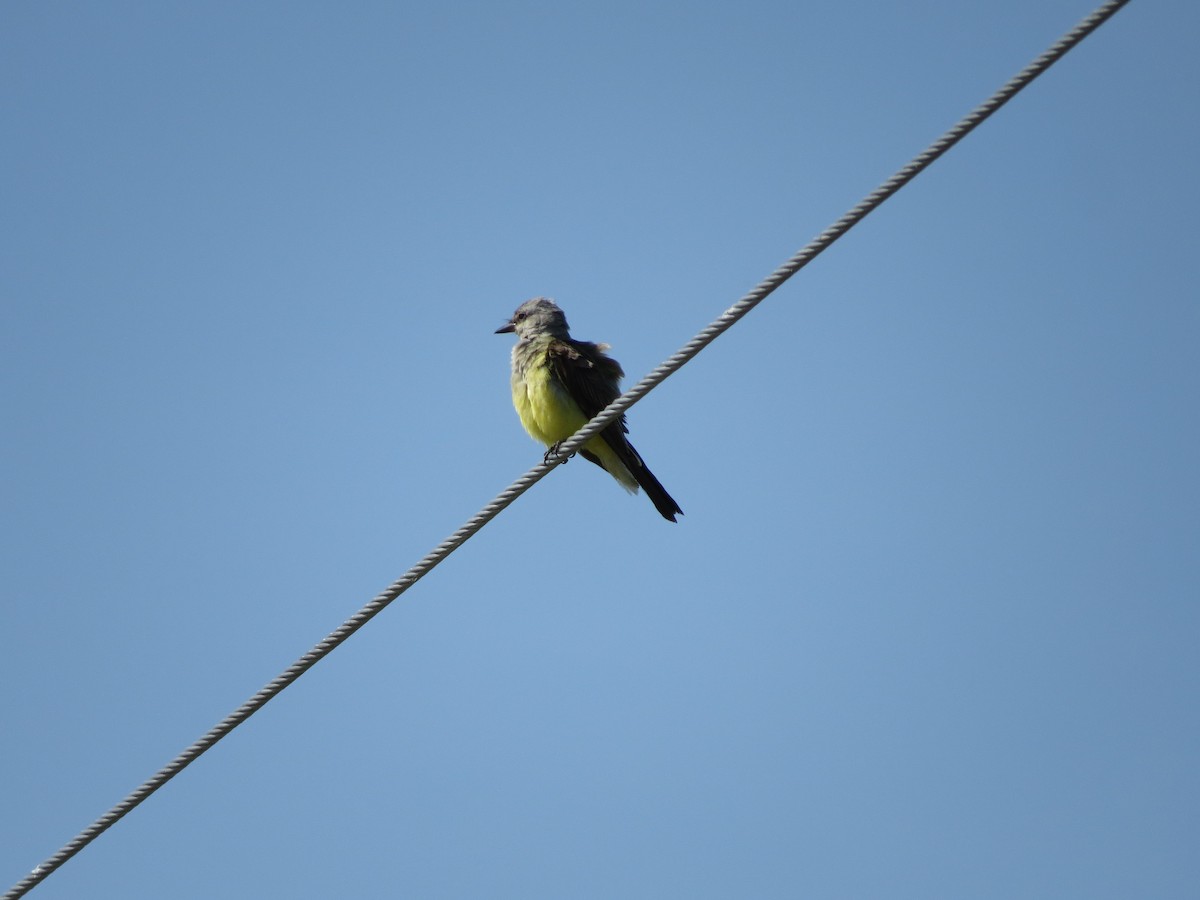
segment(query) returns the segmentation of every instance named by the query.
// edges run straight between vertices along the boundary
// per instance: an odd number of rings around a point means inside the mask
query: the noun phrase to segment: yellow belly
[[[531,366],[522,378],[514,377],[512,381],[513,403],[523,426],[532,437],[547,446],[551,446],[569,437],[581,428],[587,420],[579,407],[560,384],[553,378],[546,366]],[[604,468],[628,490],[637,491],[636,481],[601,437],[595,436],[585,444],[586,449],[600,460]]]
[[[546,366],[531,366],[522,380],[514,378],[512,387],[514,406],[523,425],[531,436],[549,446],[567,438],[585,424],[586,420],[578,406],[553,378]]]

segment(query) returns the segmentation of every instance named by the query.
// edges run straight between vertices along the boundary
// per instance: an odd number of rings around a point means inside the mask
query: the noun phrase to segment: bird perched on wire
[[[513,349],[511,382],[513,402],[523,426],[531,436],[550,447],[550,453],[620,395],[619,380],[625,375],[618,362],[605,354],[608,345],[572,340],[565,315],[553,300],[539,296],[522,304],[496,333],[515,333],[519,339]],[[626,437],[627,429],[623,415],[586,442],[579,451],[584,458],[608,471],[628,492],[635,493],[640,485],[661,515],[673,523],[682,510],[648,468]]]

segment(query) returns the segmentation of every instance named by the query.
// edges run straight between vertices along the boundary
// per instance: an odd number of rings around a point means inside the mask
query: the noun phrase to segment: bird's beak
[[[510,320],[494,332],[495,334],[510,333],[515,333],[515,324]]]

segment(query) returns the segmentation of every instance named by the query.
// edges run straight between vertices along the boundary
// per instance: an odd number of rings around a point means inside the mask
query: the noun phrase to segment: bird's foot
[[[558,463],[565,464],[575,454],[573,453],[564,456],[560,451],[563,441],[558,441],[549,447],[544,455],[544,462],[549,463],[553,461]]]

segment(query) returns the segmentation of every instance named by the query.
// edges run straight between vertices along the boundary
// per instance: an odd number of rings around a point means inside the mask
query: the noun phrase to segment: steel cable
[[[751,290],[680,349],[592,419],[559,448],[559,458],[537,465],[507,488],[407,572],[242,705],[31,872],[4,895],[4,900],[17,900],[33,888],[335,649],[584,443],[686,363],[786,281],[974,129],[1130,1],[1112,0],[1100,6],[991,96]]]

